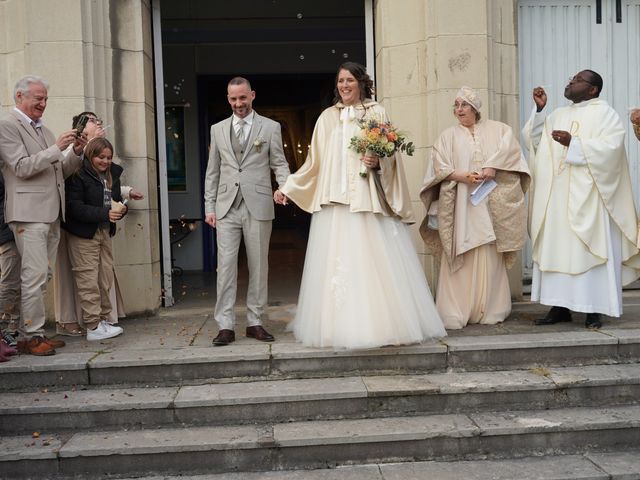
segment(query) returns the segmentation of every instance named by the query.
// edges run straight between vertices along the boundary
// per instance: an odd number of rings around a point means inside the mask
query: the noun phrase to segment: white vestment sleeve
[[[580,141],[574,138],[573,137],[568,148],[566,157],[565,162],[570,165],[579,166],[588,165],[584,155]]]
[[[541,139],[545,121],[546,117],[546,113],[542,112],[537,112],[535,106],[532,111],[530,119],[531,125],[531,131],[530,136],[533,147],[537,150],[539,144]]]

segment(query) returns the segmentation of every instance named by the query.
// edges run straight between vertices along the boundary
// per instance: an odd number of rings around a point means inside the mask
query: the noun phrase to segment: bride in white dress
[[[384,108],[371,99],[372,82],[363,66],[349,61],[340,67],[336,79],[336,103],[321,114],[316,124],[307,160],[296,173],[289,176],[282,192],[304,210],[313,214],[296,316],[290,327],[297,340],[309,346],[356,349],[415,343],[446,336],[445,330],[436,309],[410,234],[409,225],[415,222],[401,158],[397,154],[390,157],[362,156],[348,147],[350,139],[360,131],[357,120],[372,116],[387,119]],[[366,178],[359,175],[362,163],[369,168]]]

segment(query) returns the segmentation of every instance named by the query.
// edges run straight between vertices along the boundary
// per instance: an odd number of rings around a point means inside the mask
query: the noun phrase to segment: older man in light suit
[[[261,320],[267,301],[268,253],[274,210],[274,202],[284,204],[284,195],[278,190],[272,195],[270,170],[274,172],[279,186],[283,185],[290,172],[282,147],[281,128],[279,124],[254,112],[251,105],[256,96],[247,79],[236,77],[229,81],[227,98],[233,112],[232,116],[212,126],[209,158],[205,181],[205,222],[216,229],[218,254],[217,283],[217,298],[214,315],[220,330],[213,342],[213,346],[223,346],[235,341],[235,321],[234,306],[236,299],[238,254],[241,238],[244,237],[249,269],[249,283],[247,295],[247,322],[246,335],[261,341],[271,342],[275,338],[262,327]]]
[[[24,77],[17,82],[14,89],[15,108],[0,120],[0,165],[5,183],[5,220],[13,232],[17,248],[21,256],[21,310],[19,328],[18,351],[35,355],[55,355],[55,348],[64,347],[64,341],[47,339],[44,333],[45,316],[44,295],[46,284],[54,265],[60,231],[60,216],[64,221],[65,203],[64,179],[80,167],[80,154],[87,141],[74,130],[68,131],[56,139],[52,132],[43,125],[42,118],[48,99],[48,84],[42,78],[30,75]],[[62,152],[71,144],[75,145],[66,155]]]

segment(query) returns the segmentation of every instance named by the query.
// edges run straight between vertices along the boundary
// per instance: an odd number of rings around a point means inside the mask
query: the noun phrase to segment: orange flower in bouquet
[[[349,147],[361,154],[369,153],[381,157],[386,157],[391,156],[398,151],[403,152],[412,157],[415,150],[413,142],[408,142],[405,134],[397,130],[395,126],[389,122],[375,116],[370,118],[358,121],[361,129],[359,134],[351,138]],[[368,171],[367,167],[363,164],[360,170],[360,176],[367,177]]]

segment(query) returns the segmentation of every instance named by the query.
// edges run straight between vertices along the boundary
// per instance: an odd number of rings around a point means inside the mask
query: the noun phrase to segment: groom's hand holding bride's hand
[[[287,205],[288,203],[288,199],[279,189],[274,192],[274,201],[276,204],[283,205]]]

